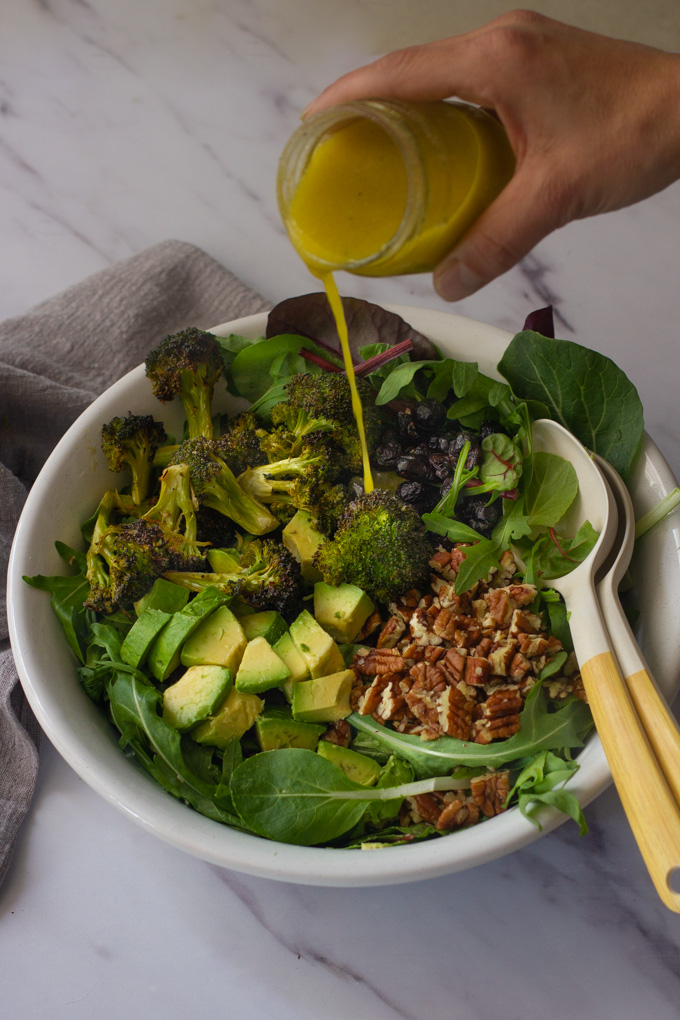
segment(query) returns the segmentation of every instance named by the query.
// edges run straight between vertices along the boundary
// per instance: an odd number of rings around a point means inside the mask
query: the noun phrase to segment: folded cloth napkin
[[[31,802],[37,774],[40,731],[22,692],[9,648],[4,581],[11,542],[26,493],[58,439],[94,398],[124,374],[143,361],[150,348],[162,338],[189,325],[204,328],[266,308],[264,300],[201,250],[184,242],[166,241],[92,276],[22,316],[0,323],[0,575],[3,580],[0,590],[0,883],[7,871],[16,835]]]

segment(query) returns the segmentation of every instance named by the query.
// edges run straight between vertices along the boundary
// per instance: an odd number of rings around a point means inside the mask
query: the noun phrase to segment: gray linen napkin
[[[0,323],[0,630],[0,884],[8,867],[16,835],[30,804],[37,774],[40,731],[22,692],[9,648],[4,581],[13,534],[28,489],[59,438],[94,398],[124,374],[143,361],[149,349],[164,336],[190,325],[205,327],[265,309],[266,302],[205,253],[184,242],[166,241],[92,276],[21,316]]]

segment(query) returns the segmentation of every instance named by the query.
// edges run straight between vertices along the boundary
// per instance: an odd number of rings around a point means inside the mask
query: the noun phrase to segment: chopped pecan
[[[494,622],[499,626],[505,626],[509,624],[516,606],[509,593],[508,589],[503,587],[492,590],[484,594],[483,598],[487,606],[488,613]]]
[[[474,706],[474,701],[468,699],[458,687],[447,687],[439,697],[438,705],[439,713],[439,723],[444,733],[460,740],[469,740],[472,722],[472,713]]]
[[[505,739],[518,731],[520,726],[520,712],[524,703],[516,686],[511,685],[493,690],[483,705],[483,717],[475,722],[475,741],[479,743],[487,743],[492,740]]]
[[[409,625],[411,634],[414,639],[419,645],[436,644],[440,644],[443,639],[431,630],[432,622],[425,609],[416,609],[412,616]]]
[[[519,650],[527,659],[536,658],[545,654],[549,647],[549,643],[547,639],[541,636],[535,635],[525,635],[520,641]]]
[[[436,662],[445,655],[446,649],[441,646],[429,645],[421,649],[422,655],[425,661],[433,663]]]
[[[532,603],[536,598],[537,590],[535,585],[524,583],[522,584],[511,584],[507,589],[510,596],[518,608]]]
[[[491,671],[491,667],[488,659],[475,656],[467,656],[466,661],[464,680],[466,684],[474,686],[479,685],[483,685],[487,680]]]
[[[362,715],[372,715],[376,710],[380,702],[383,691],[394,678],[392,674],[384,674],[380,676],[376,676],[371,684],[362,695],[358,702],[356,710]]]
[[[408,798],[420,818],[424,821],[436,824],[442,811],[441,804],[430,794],[421,794],[412,798]]]
[[[509,669],[517,647],[517,642],[513,640],[502,640],[488,655],[491,670],[494,675],[503,677],[508,675]]]
[[[348,747],[351,739],[351,732],[349,724],[343,719],[332,722],[324,734],[322,734],[321,739],[343,747]]]
[[[462,654],[460,650],[454,648],[446,650],[442,664],[452,676],[455,681],[462,680],[465,672],[466,655]]]
[[[452,641],[455,632],[458,627],[458,619],[457,614],[447,608],[441,608],[438,613],[432,624],[432,629],[434,633],[446,641]]]
[[[369,616],[358,635],[356,640],[359,642],[363,641],[378,629],[381,625],[382,621],[379,610],[375,609]]]
[[[518,651],[514,656],[511,663],[509,673],[514,678],[523,678],[527,673],[531,671],[531,664],[525,656]]]
[[[492,817],[503,812],[505,808],[505,804],[509,790],[509,772],[505,770],[500,772],[491,772],[471,779],[470,784],[472,797],[479,808],[486,817]]]
[[[445,805],[436,822],[436,828],[441,831],[472,825],[477,823],[479,819],[479,809],[473,798],[465,798],[459,795],[453,800]]]
[[[383,689],[378,706],[372,714],[377,720],[382,721],[392,720],[400,714],[405,704],[405,699],[400,689],[399,679],[394,678]]]
[[[402,671],[406,669],[407,663],[396,649],[388,648],[371,649],[365,654],[360,653],[355,657],[353,666],[361,675],[371,676]]]
[[[395,647],[407,627],[402,616],[391,616],[382,629],[377,639],[376,648],[391,648]]]
[[[514,609],[510,623],[509,632],[511,636],[518,636],[519,634],[536,633],[540,631],[542,623],[540,615],[528,613],[520,609]]]

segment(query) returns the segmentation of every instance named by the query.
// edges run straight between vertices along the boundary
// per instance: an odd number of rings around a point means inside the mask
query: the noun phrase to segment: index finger
[[[418,101],[439,100],[454,96],[481,105],[490,105],[489,82],[485,70],[488,66],[488,58],[481,61],[477,41],[484,29],[467,34],[394,51],[369,64],[347,73],[329,86],[304,110],[303,117],[308,116],[328,107],[358,99],[375,98],[393,98]]]

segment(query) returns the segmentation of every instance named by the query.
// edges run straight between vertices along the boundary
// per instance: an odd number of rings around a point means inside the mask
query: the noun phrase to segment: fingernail
[[[435,271],[433,280],[436,291],[444,300],[451,301],[459,300],[473,293],[482,287],[486,281],[472,270],[458,258],[452,258],[444,263]]]

